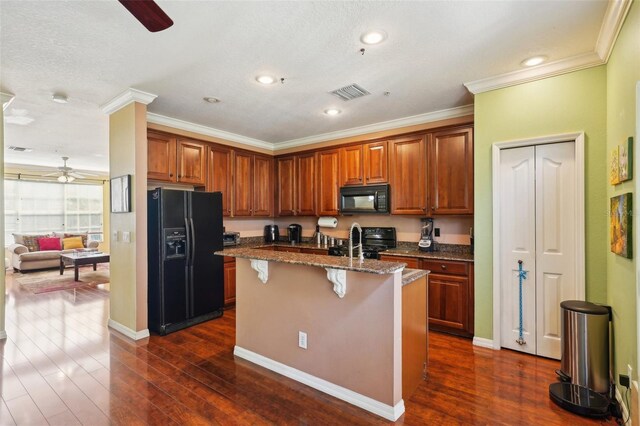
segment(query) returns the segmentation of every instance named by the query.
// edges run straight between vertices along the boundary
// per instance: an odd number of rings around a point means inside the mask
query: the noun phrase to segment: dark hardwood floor
[[[226,311],[224,317],[165,337],[154,336],[136,343],[105,326],[109,312],[108,288],[102,286],[34,295],[17,285],[11,272],[7,274],[7,340],[0,343],[2,362],[0,424],[68,425],[141,424],[268,424],[349,425],[389,423],[372,414],[233,356],[235,333],[235,311]],[[558,362],[504,350],[496,351],[474,347],[469,340],[431,333],[429,377],[406,403],[406,412],[397,423],[409,425],[536,424],[601,424],[560,410],[547,397],[547,385],[553,381]]]

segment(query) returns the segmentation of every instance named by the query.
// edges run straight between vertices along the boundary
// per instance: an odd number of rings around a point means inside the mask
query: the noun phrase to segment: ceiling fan
[[[76,179],[82,179],[87,177],[96,176],[96,175],[88,173],[74,171],[73,168],[67,166],[67,161],[70,158],[65,156],[60,158],[62,158],[64,163],[63,166],[57,167],[58,171],[44,175],[44,177],[54,176],[58,175],[57,180],[62,183],[70,183]]]
[[[156,32],[164,30],[172,26],[173,22],[165,12],[152,0],[118,0],[137,20],[151,32]]]

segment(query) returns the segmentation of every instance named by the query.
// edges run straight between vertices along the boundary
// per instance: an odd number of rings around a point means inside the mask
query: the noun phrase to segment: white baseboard
[[[620,391],[618,386],[615,386],[615,396],[620,406],[622,413],[622,418],[623,422],[629,420],[630,418],[630,414],[623,397]]]
[[[140,340],[146,338],[150,336],[148,328],[140,331],[135,331],[110,318],[108,321],[108,327],[109,327],[117,331],[134,340]]]
[[[3,331],[0,331],[0,340],[5,339],[7,339],[7,334],[5,330],[1,330]]]
[[[318,390],[366,410],[391,421],[397,420],[405,411],[404,402],[402,399],[394,406],[382,403],[373,399],[340,386],[314,376],[258,354],[238,346],[234,346],[234,355],[297,381]]]
[[[497,348],[494,344],[494,340],[485,338],[478,337],[474,337],[473,340],[473,345],[475,346],[498,350],[500,349],[499,345]]]

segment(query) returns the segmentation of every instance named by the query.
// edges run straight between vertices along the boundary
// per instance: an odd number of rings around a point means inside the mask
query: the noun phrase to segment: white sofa
[[[31,234],[17,234],[13,233],[15,243],[8,247],[11,257],[10,263],[14,270],[20,272],[54,268],[59,268],[60,262],[60,253],[74,252],[74,249],[64,250],[29,251],[29,248],[24,243],[24,236],[34,236]],[[87,241],[86,248],[93,248],[97,249],[99,243],[95,241]],[[50,237],[55,236],[62,239],[65,233],[54,233],[47,235],[40,235]],[[86,234],[77,233],[73,233],[73,236],[83,236],[86,240]],[[67,233],[69,236],[71,233]]]

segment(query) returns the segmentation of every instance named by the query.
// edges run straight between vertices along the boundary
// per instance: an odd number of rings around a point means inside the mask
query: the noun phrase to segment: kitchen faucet
[[[355,226],[359,232],[359,244],[355,247],[359,248],[359,252],[358,259],[361,263],[364,260],[362,240],[362,228],[357,222],[353,222],[350,228],[349,233],[349,258],[352,263],[353,257],[353,230]]]

